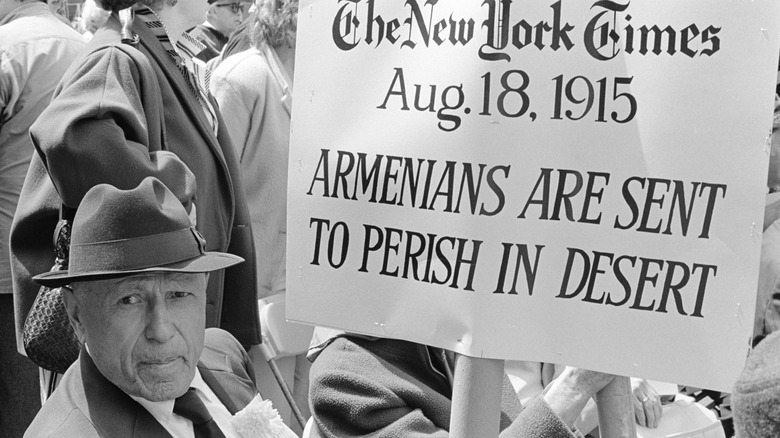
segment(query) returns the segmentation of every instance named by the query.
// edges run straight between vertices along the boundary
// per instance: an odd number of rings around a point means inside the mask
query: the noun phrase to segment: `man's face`
[[[219,0],[211,5],[212,11],[209,18],[209,23],[213,25],[217,30],[228,36],[239,26],[244,19],[250,3],[236,0],[232,1],[228,0]]]
[[[66,301],[70,315],[80,339],[87,344],[88,350],[97,367],[106,378],[126,393],[153,401],[171,400],[183,394],[188,388],[194,376],[204,343],[207,274],[154,273],[121,278],[74,284],[74,293]]]

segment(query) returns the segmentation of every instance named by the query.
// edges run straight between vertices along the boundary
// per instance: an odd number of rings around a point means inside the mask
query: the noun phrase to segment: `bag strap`
[[[145,67],[150,71],[154,70],[146,55],[139,49],[140,41],[139,35],[134,31],[133,26],[135,18],[135,14],[133,6],[119,11],[118,13],[121,26],[120,32],[121,44],[113,46],[122,51],[134,60],[139,67]],[[153,74],[147,84],[151,89],[150,94],[156,97],[156,105],[159,109],[160,137],[160,148],[167,151],[167,139],[165,117],[163,109],[163,94],[156,74]],[[144,111],[148,110],[144,107]]]
[[[54,231],[53,244],[56,256],[54,266],[52,270],[68,270],[69,252],[71,229],[76,210],[61,204],[60,207],[60,219]]]
[[[133,31],[132,27],[134,19],[134,13],[132,7],[131,7],[118,11],[119,18],[121,25],[121,42],[132,46],[133,47],[137,47],[139,40],[139,36]]]

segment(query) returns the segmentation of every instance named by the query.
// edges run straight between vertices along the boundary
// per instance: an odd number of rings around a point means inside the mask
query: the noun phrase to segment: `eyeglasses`
[[[245,5],[240,3],[228,3],[224,4],[218,4],[215,6],[220,7],[229,7],[232,13],[236,14],[243,13],[244,13],[244,11]]]

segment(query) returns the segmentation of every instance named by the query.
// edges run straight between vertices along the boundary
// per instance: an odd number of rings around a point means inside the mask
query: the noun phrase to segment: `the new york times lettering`
[[[473,46],[480,59],[488,61],[511,61],[514,53],[524,49],[542,51],[571,51],[581,42],[584,49],[594,59],[605,61],[613,59],[620,53],[637,56],[684,55],[690,58],[713,55],[720,50],[719,25],[694,23],[675,27],[668,24],[644,22],[640,16],[631,16],[630,1],[621,2],[605,0],[594,1],[590,8],[593,15],[582,30],[567,21],[573,15],[568,15],[563,0],[554,1],[542,16],[525,16],[524,6],[527,2],[508,0],[460,0],[465,1],[479,1],[485,13],[482,17],[457,16],[454,12],[442,13],[438,0],[405,0],[404,5],[408,10],[408,15],[389,17],[377,12],[377,5],[383,4],[374,0],[339,0],[340,5],[332,24],[332,38],[335,45],[343,51],[349,51],[362,44],[377,47],[381,45],[396,45],[400,48],[415,49],[420,47],[427,48],[449,45]],[[476,35],[481,30],[484,35]]]

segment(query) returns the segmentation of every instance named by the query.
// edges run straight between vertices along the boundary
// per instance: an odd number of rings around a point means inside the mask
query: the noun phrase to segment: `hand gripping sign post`
[[[288,194],[288,318],[365,335],[397,338],[447,349],[475,359],[471,368],[496,374],[503,359],[538,361],[728,391],[743,365],[751,336],[779,40],[780,4],[773,0],[635,0],[603,1],[527,0],[302,0],[300,5]]]

